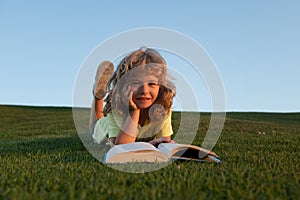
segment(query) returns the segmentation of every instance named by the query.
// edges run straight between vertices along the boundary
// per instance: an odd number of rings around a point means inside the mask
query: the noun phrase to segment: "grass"
[[[0,126],[0,199],[156,199],[298,199],[300,194],[300,161],[299,157],[300,147],[300,113],[228,113],[223,131],[214,150],[223,160],[222,164],[189,162],[174,162],[166,167],[153,172],[136,174],[122,172],[111,168],[101,163],[88,152],[82,143],[75,128],[71,108],[42,107],[0,106],[1,119]],[[197,135],[193,144],[201,145],[207,129],[210,117],[210,113],[200,113],[201,119]],[[173,127],[176,132],[180,123],[180,113],[173,113]],[[126,167],[132,167],[129,163]]]

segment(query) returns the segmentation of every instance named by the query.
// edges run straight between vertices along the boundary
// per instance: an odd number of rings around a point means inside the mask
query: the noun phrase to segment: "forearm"
[[[165,136],[167,137],[163,137],[157,138],[153,140],[149,141],[149,143],[157,147],[160,143],[176,143],[175,141],[171,139],[171,136]]]
[[[116,139],[115,144],[123,144],[133,142],[135,142],[137,135],[137,130],[140,113],[140,111],[139,110],[135,110],[130,113],[130,114],[126,119],[124,123],[121,131]]]

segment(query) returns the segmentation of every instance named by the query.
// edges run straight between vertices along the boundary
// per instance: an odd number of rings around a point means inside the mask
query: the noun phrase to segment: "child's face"
[[[134,102],[139,109],[145,109],[149,107],[154,103],[158,96],[160,85],[157,77],[153,75],[140,75],[138,76],[133,78],[130,82],[129,89],[133,92],[132,97],[133,102]]]

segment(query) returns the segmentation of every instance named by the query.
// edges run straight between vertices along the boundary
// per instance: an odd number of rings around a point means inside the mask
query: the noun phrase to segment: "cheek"
[[[159,95],[159,89],[159,88],[152,91],[152,95],[156,97]]]

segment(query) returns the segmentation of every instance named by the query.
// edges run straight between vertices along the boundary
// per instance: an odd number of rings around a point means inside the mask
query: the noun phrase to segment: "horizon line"
[[[254,110],[230,110],[220,111],[202,110],[195,110],[197,111],[189,110],[177,110],[175,109],[171,111],[178,112],[202,112],[219,113],[223,113],[242,112],[252,112],[271,113],[300,113],[300,109],[299,111],[295,111],[271,110],[258,110],[260,109]],[[9,106],[28,107],[47,107],[66,108],[75,108],[88,109],[91,107],[83,106],[77,106],[75,107],[71,105],[65,105],[47,104],[17,104],[11,103],[13,104],[5,103],[0,103],[0,106]]]

